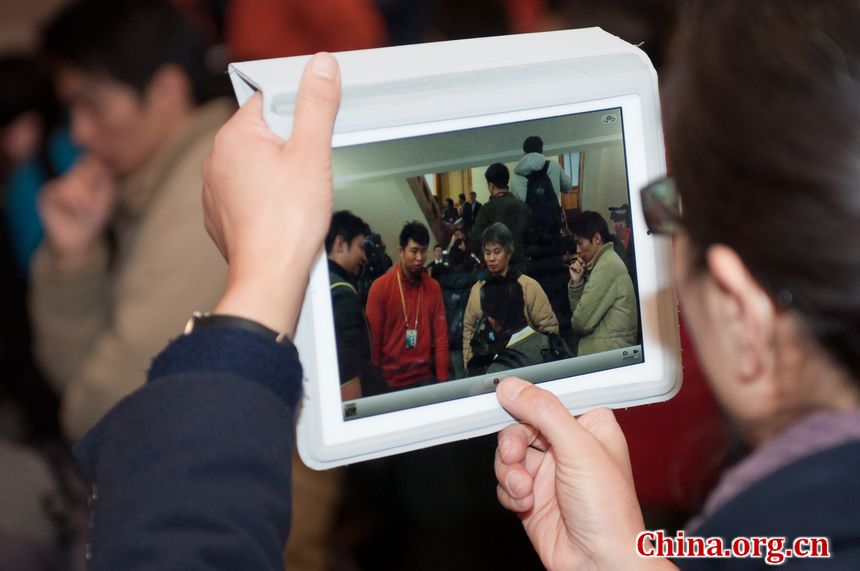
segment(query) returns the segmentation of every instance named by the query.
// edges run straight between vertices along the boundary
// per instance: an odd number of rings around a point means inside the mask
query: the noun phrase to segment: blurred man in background
[[[160,2],[86,0],[71,4],[47,25],[42,46],[54,65],[57,90],[70,109],[73,139],[84,149],[84,155],[69,173],[53,181],[42,192],[40,207],[46,238],[33,261],[31,302],[37,357],[62,396],[61,422],[68,438],[75,440],[85,433],[117,402],[141,384],[150,358],[182,323],[185,313],[211,307],[220,295],[226,275],[224,264],[201,227],[200,168],[216,131],[234,109],[228,100],[212,98],[210,79],[204,66],[205,43],[175,10]]]

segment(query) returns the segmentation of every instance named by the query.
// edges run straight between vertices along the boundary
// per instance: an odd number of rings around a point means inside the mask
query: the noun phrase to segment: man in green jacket
[[[525,250],[525,242],[531,219],[531,212],[528,206],[510,192],[508,186],[510,178],[510,173],[507,167],[501,163],[494,163],[487,168],[485,176],[490,194],[490,200],[481,207],[470,231],[470,244],[475,245],[481,243],[483,233],[486,228],[495,223],[502,223],[510,230],[514,238],[514,252],[519,262]]]
[[[638,341],[638,311],[633,283],[624,263],[615,252],[606,221],[596,212],[584,211],[574,219],[572,226],[578,256],[569,268],[571,279],[568,285],[568,294],[572,312],[572,326],[574,333],[580,336],[578,347],[578,356],[601,352],[635,345]]]

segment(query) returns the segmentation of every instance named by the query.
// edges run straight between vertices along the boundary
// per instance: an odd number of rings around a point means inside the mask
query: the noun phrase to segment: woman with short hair
[[[677,289],[687,324],[712,389],[751,452],[724,475],[687,532],[707,538],[773,537],[784,538],[787,551],[799,536],[825,537],[831,559],[793,559],[792,564],[807,569],[860,569],[860,267],[860,4],[855,1],[724,0],[699,3],[685,23],[665,98],[665,124],[674,181],[658,181],[642,191],[650,232],[674,235]],[[609,410],[595,410],[574,420],[554,395],[512,378],[499,386],[499,402],[522,423],[500,432],[496,466],[501,504],[520,514],[526,531],[549,569],[611,569],[672,568],[668,560],[638,556],[652,548],[637,500],[624,436]],[[786,552],[746,558],[678,560],[684,569],[763,568],[787,556]]]

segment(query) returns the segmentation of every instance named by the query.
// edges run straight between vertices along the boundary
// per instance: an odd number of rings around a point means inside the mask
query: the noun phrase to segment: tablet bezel
[[[487,115],[335,134],[333,144],[335,148],[502,124],[621,108],[630,207],[633,214],[633,233],[637,248],[636,260],[642,324],[644,362],[598,372],[541,383],[542,387],[555,392],[572,412],[579,413],[600,406],[618,408],[668,400],[681,388],[675,300],[671,290],[669,245],[666,239],[648,235],[642,215],[638,189],[665,171],[664,164],[649,165],[646,148],[650,139],[646,134],[642,100],[639,95],[623,95],[598,100]],[[327,263],[325,253],[321,252],[312,270],[296,336],[305,370],[305,393],[298,431],[300,455],[311,468],[322,469],[494,432],[511,423],[513,419],[500,408],[493,393],[485,394],[361,418],[344,420],[341,401]]]

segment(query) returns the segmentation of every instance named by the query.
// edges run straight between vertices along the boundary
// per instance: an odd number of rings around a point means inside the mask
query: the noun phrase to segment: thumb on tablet
[[[511,377],[500,383],[497,389],[497,398],[504,409],[521,422],[529,425],[538,430],[553,447],[562,449],[575,446],[575,440],[584,436],[585,431],[554,394],[519,378]]]
[[[611,411],[607,409],[599,409],[588,412],[577,419],[571,415],[560,400],[553,394],[519,378],[511,377],[504,380],[497,388],[497,397],[502,407],[521,422],[529,425],[538,430],[560,458],[578,465],[592,463],[602,458],[610,459],[632,487],[633,480],[626,440]]]
[[[340,101],[340,73],[337,61],[330,53],[321,52],[316,54],[309,60],[302,77],[297,95],[292,134],[290,140],[294,149],[299,152],[314,156],[330,156],[332,132]]]

